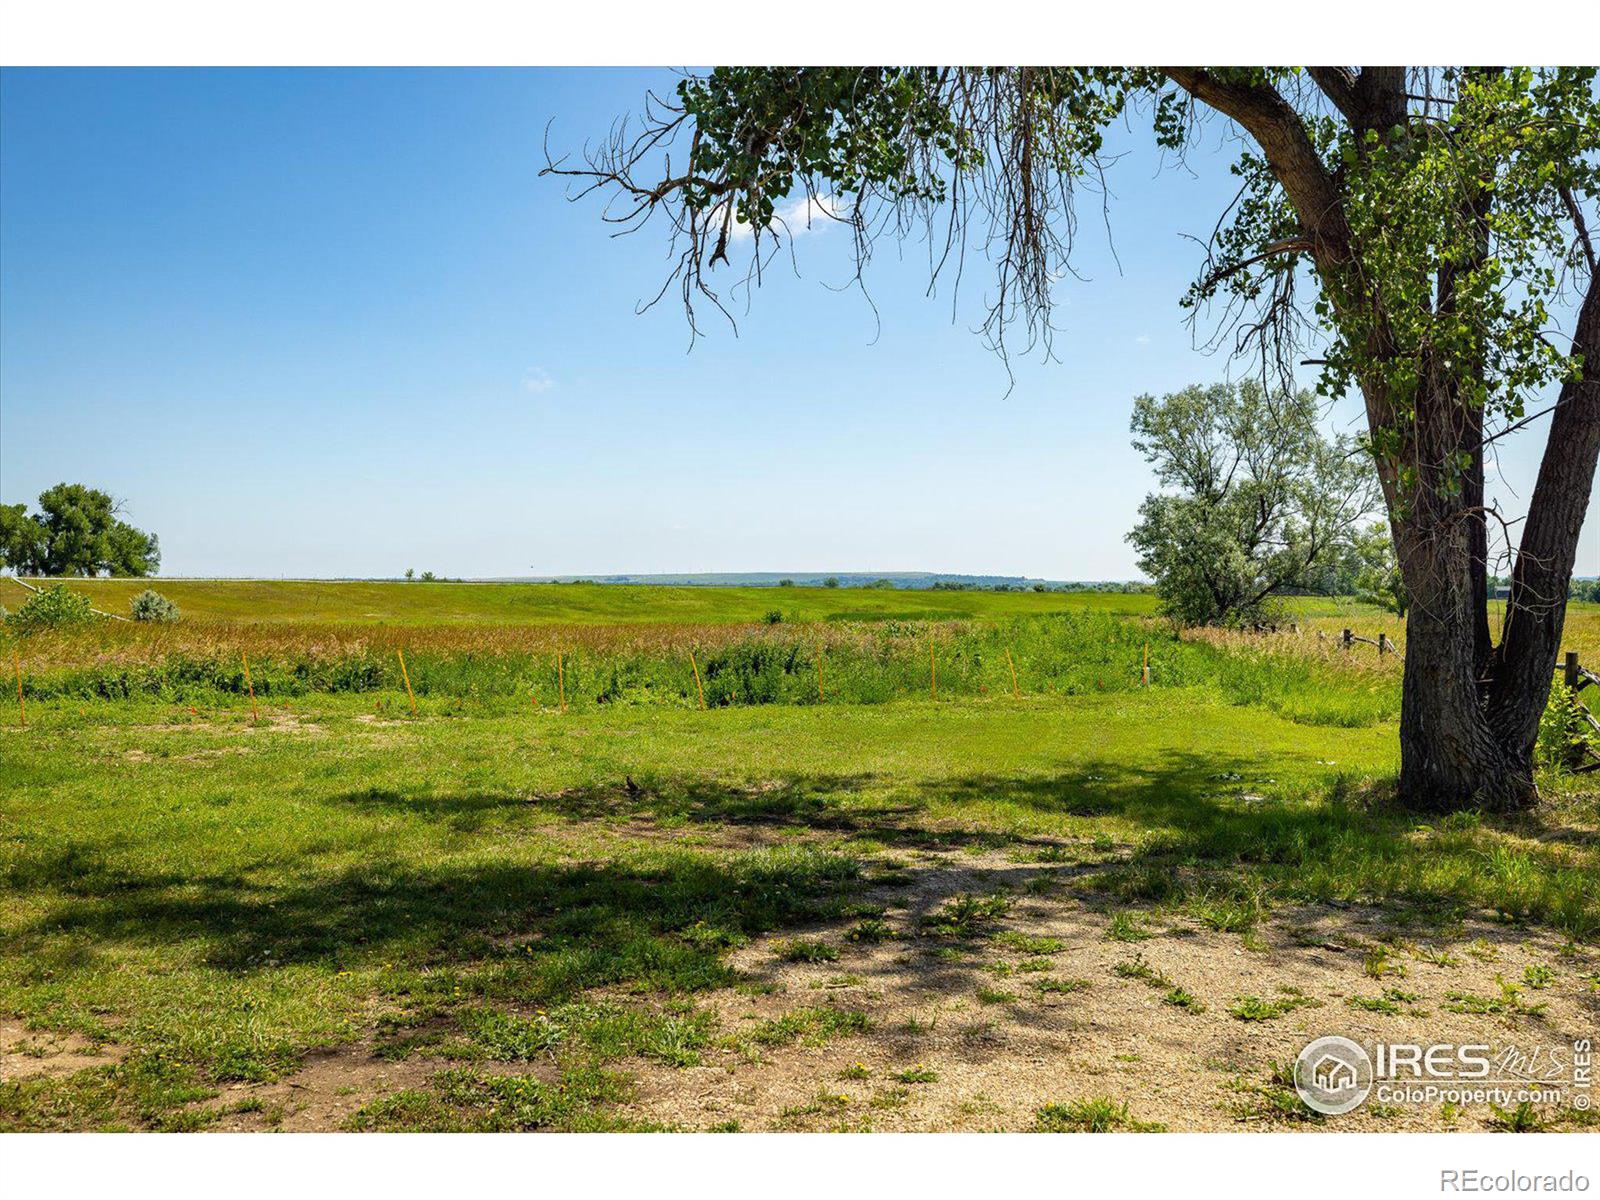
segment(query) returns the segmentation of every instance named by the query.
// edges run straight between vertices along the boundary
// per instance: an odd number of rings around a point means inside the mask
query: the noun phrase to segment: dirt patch
[[[115,1045],[100,1046],[77,1035],[28,1030],[21,1021],[0,1018],[0,1083],[44,1076],[65,1076],[86,1068],[112,1065],[121,1059],[124,1051]]]
[[[415,1057],[393,1062],[376,1056],[369,1045],[361,1044],[314,1051],[307,1056],[300,1072],[273,1083],[224,1085],[219,1096],[196,1107],[221,1110],[224,1114],[208,1128],[222,1133],[269,1129],[290,1132],[339,1131],[359,1108],[381,1097],[425,1084],[428,1077],[450,1064],[434,1059]]]
[[[681,826],[666,826],[646,818],[613,821],[607,825],[605,837],[608,847],[617,837],[644,844],[669,844],[674,846],[729,851],[750,851],[822,839],[796,838],[769,827],[753,825],[712,825],[688,824]]]
[[[229,720],[213,719],[201,710],[189,709],[187,717],[178,712],[168,722],[120,725],[121,732],[170,734],[185,732],[239,734],[256,734],[288,731],[318,736],[328,733],[325,726],[286,710],[261,707],[259,720],[244,716]]]
[[[1318,1120],[1297,1104],[1283,1073],[1307,1041],[1334,1033],[1362,1042],[1481,1043],[1499,1051],[1563,1050],[1600,1030],[1600,960],[1594,950],[1482,916],[1426,932],[1396,926],[1374,905],[1332,904],[1280,909],[1245,933],[1218,931],[1184,914],[1141,910],[1081,890],[1082,877],[1104,864],[1017,862],[1004,850],[937,849],[897,854],[897,883],[870,888],[864,900],[882,916],[832,922],[751,940],[728,955],[742,983],[690,998],[714,1016],[717,1035],[688,1068],[639,1057],[610,1064],[634,1079],[633,1095],[616,1116],[680,1129],[938,1131],[1027,1130],[1042,1107],[1105,1098],[1128,1107],[1129,1118],[1179,1131],[1286,1130],[1406,1131],[1491,1128],[1496,1116],[1487,1104],[1451,1111],[1439,1105],[1367,1103],[1346,1116]],[[366,1104],[427,1082],[452,1062],[422,1055],[390,1062],[366,1042],[311,1053],[297,1074],[270,1084],[230,1084],[195,1108],[217,1113],[216,1130],[338,1131]],[[115,1062],[115,1054],[70,1038],[48,1040],[13,1023],[0,1025],[0,1079]],[[949,904],[961,896],[1009,898],[951,934]],[[607,828],[606,839],[670,837],[675,831],[631,820]],[[553,1075],[556,1064],[479,1061],[481,1073]],[[714,834],[742,847],[778,831],[724,826]],[[590,1002],[639,1003],[637,995],[595,993]]]
[[[613,1064],[635,1078],[634,1094],[618,1116],[681,1129],[939,1131],[1027,1130],[1042,1106],[1105,1098],[1128,1105],[1130,1118],[1184,1132],[1264,1129],[1382,1131],[1490,1128],[1491,1109],[1369,1103],[1342,1117],[1315,1120],[1296,1101],[1282,1074],[1307,1041],[1334,1032],[1362,1042],[1481,1043],[1500,1049],[1566,1048],[1600,1028],[1595,954],[1483,917],[1429,938],[1388,925],[1379,909],[1359,905],[1320,905],[1276,912],[1246,935],[1215,930],[1180,915],[1139,913],[1069,886],[1088,866],[1017,863],[1000,852],[925,851],[902,856],[904,884],[869,893],[884,913],[871,941],[840,922],[753,940],[728,956],[744,983],[693,998],[714,1014],[719,1034],[693,1067],[636,1059]],[[209,1104],[226,1110],[216,1129],[335,1130],[372,1099],[424,1084],[446,1062],[422,1058],[388,1062],[357,1046],[316,1053],[294,1077],[274,1084],[234,1086]],[[1010,908],[957,937],[929,936],[928,924],[954,896],[1010,895]],[[861,1014],[869,1028],[827,1028],[818,1012]],[[537,1072],[550,1066],[482,1061],[476,1068],[491,1074]],[[796,937],[814,950],[817,961],[792,961]]]
[[[166,755],[162,754],[153,754],[140,749],[131,749],[124,752],[121,756],[124,761],[135,763],[144,763],[154,761],[196,763],[209,761],[224,757],[251,753],[250,747],[232,746],[202,749],[183,754]]]
[[[923,855],[884,916],[896,939],[863,946],[820,928],[810,935],[839,953],[834,962],[784,962],[784,939],[762,939],[732,955],[754,994],[724,991],[709,997],[725,1032],[746,1045],[707,1056],[705,1066],[681,1070],[645,1063],[629,1116],[693,1130],[736,1122],[740,1129],[1013,1130],[1032,1128],[1040,1106],[1104,1097],[1128,1104],[1132,1118],[1184,1131],[1275,1128],[1382,1131],[1488,1127],[1493,1115],[1486,1105],[1451,1114],[1438,1106],[1368,1104],[1343,1117],[1308,1121],[1281,1074],[1310,1039],[1335,1032],[1362,1042],[1479,1042],[1500,1049],[1564,1049],[1596,1033],[1600,1002],[1592,981],[1596,963],[1553,938],[1472,920],[1446,940],[1410,938],[1386,926],[1377,912],[1357,906],[1279,912],[1247,939],[1180,919],[1154,920],[1136,941],[1111,940],[1110,915],[1092,899],[1020,896],[998,925],[1010,937],[980,936],[963,942],[915,936],[921,918],[956,892],[985,893],[1054,872],[988,855]],[[870,1034],[754,1047],[748,1034],[784,1014],[819,1005],[866,1013]],[[1278,1014],[1246,1021],[1229,1009],[1258,1013],[1264,1005]]]

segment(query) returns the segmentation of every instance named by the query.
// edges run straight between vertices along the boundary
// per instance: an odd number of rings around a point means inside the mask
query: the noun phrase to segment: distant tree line
[[[1596,603],[1600,603],[1600,579],[1586,580],[1574,579],[1570,586],[1569,595],[1571,599]]]
[[[120,519],[118,505],[108,493],[82,484],[61,483],[39,494],[37,513],[29,513],[25,504],[0,505],[0,568],[32,576],[147,576],[155,573],[161,564],[158,538]]]

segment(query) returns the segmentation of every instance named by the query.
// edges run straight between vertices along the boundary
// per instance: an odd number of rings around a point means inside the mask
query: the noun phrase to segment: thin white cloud
[[[543,394],[552,390],[557,385],[549,373],[542,368],[532,368],[524,373],[522,384],[524,391],[533,394]]]
[[[832,223],[839,214],[839,210],[833,198],[825,193],[814,196],[804,195],[792,198],[778,207],[775,213],[774,226],[780,234],[787,232],[787,236],[796,238],[821,229]],[[752,235],[751,227],[745,222],[736,219],[730,232],[730,241],[737,242],[749,240]],[[707,213],[706,227],[715,231],[720,224],[724,207],[719,205]]]
[[[1139,334],[1134,339],[1137,344],[1143,345],[1147,345],[1151,343],[1151,337],[1147,334]]]

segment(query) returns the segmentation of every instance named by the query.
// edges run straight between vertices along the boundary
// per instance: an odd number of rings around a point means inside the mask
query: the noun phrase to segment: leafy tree
[[[1600,186],[1600,98],[1594,68],[1361,67],[967,68],[720,68],[681,79],[674,98],[650,98],[639,128],[621,124],[580,163],[545,166],[608,198],[607,218],[633,229],[663,215],[676,251],[664,294],[681,295],[694,332],[699,301],[722,307],[710,273],[743,246],[755,281],[798,213],[848,226],[863,270],[879,237],[931,237],[935,272],[959,273],[969,248],[987,252],[996,270],[983,332],[997,349],[1050,343],[1053,283],[1070,272],[1076,185],[1087,178],[1102,203],[1105,128],[1144,113],[1157,143],[1175,157],[1221,122],[1235,139],[1240,193],[1216,223],[1186,303],[1196,319],[1215,313],[1215,336],[1288,379],[1305,354],[1322,363],[1324,393],[1360,392],[1399,564],[1409,594],[1399,790],[1413,805],[1515,809],[1536,802],[1531,754],[1552,681],[1578,536],[1600,453],[1600,273],[1589,231]],[[1483,482],[1483,446],[1528,427],[1527,401],[1545,385],[1557,389],[1543,460],[1520,538],[1500,643],[1490,638],[1485,587],[1488,531]],[[1557,344],[1551,310],[1566,286],[1579,300],[1569,342]]]
[[[43,553],[44,532],[38,521],[27,513],[25,503],[12,505],[0,505],[0,569],[10,568],[22,574],[30,570]]]
[[[839,588],[841,583],[838,577],[831,576],[824,579],[823,584],[824,588]]]
[[[156,572],[160,558],[158,538],[119,519],[116,505],[107,493],[81,484],[61,483],[40,494],[38,516],[29,516],[22,505],[0,506],[0,540],[3,544],[5,563],[20,573],[44,576],[80,576],[107,575],[140,577]]]
[[[1393,539],[1387,526],[1379,522],[1354,540],[1354,558],[1358,566],[1353,589],[1356,596],[1364,602],[1374,604],[1404,617],[1410,605],[1410,597],[1394,551]]]
[[[1127,538],[1140,553],[1139,566],[1153,579],[1165,613],[1190,624],[1236,624],[1260,619],[1269,598],[1305,585],[1336,550],[1347,543],[1352,524],[1373,507],[1375,486],[1370,466],[1346,441],[1326,441],[1317,430],[1317,406],[1310,392],[1273,395],[1251,380],[1238,385],[1193,386],[1158,400],[1147,394],[1135,399],[1132,425],[1135,446],[1152,465],[1163,490],[1147,497],[1140,509],[1141,520]]]

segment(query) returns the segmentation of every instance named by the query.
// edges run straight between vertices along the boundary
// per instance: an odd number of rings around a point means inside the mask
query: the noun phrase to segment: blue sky
[[[576,147],[672,75],[632,70],[378,71],[4,71],[0,81],[0,501],[29,500],[60,479],[95,483],[122,499],[133,522],[162,536],[165,575],[383,576],[411,567],[457,576],[739,570],[931,570],[1124,579],[1136,573],[1124,536],[1151,481],[1126,433],[1131,397],[1222,377],[1228,364],[1195,351],[1177,302],[1197,266],[1197,248],[1180,234],[1205,235],[1233,191],[1216,134],[1185,170],[1163,169],[1143,128],[1118,137],[1111,224],[1120,270],[1094,212],[1085,212],[1076,262],[1089,281],[1061,283],[1056,363],[1020,362],[1011,392],[1003,369],[973,334],[988,275],[971,265],[953,320],[948,285],[929,301],[925,248],[881,246],[869,279],[877,316],[859,294],[829,291],[849,277],[847,238],[826,226],[795,239],[800,278],[782,261],[741,317],[738,337],[717,323],[690,354],[682,312],[670,303],[636,316],[668,269],[663,231],[611,239],[594,203],[568,205],[559,182],[538,177],[547,122],[553,147]],[[1526,435],[1504,453],[1491,489],[1514,514],[1531,489],[1539,445]],[[1578,570],[1600,571],[1600,512],[1592,505]]]

